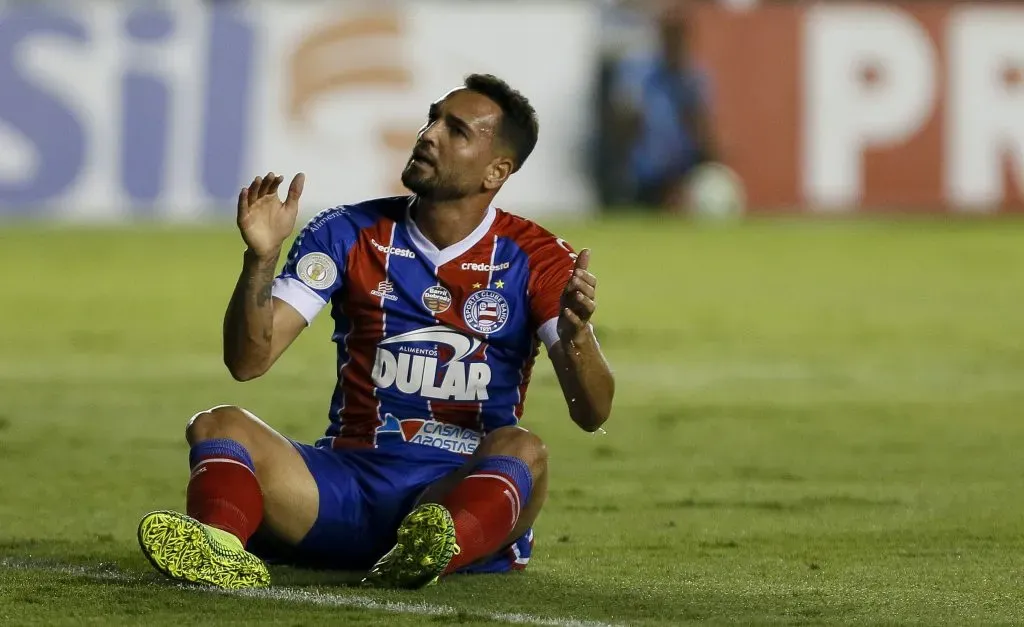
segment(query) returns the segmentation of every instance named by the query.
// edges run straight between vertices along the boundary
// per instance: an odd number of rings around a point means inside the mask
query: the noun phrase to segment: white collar
[[[422,255],[437,267],[444,265],[462,255],[483,239],[491,227],[496,217],[496,210],[493,205],[489,205],[486,213],[480,224],[464,239],[443,249],[439,249],[422,234],[411,215],[411,209],[416,197],[412,197],[406,207],[405,221],[412,243]]]

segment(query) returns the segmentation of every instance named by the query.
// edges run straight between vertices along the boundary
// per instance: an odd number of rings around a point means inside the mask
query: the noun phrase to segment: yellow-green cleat
[[[270,576],[265,564],[256,556],[246,551],[238,538],[227,532],[209,526],[181,513],[170,511],[156,511],[143,516],[138,529],[138,540],[142,551],[157,570],[175,580],[212,585],[225,589],[260,588],[270,585]]]
[[[398,530],[396,545],[374,565],[362,583],[370,586],[392,588],[417,589],[437,582],[441,574],[460,550],[456,543],[455,528],[452,516],[446,508],[437,504],[423,504],[412,510],[403,520]]]

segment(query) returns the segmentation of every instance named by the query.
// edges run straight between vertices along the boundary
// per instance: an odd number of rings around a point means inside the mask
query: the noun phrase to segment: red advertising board
[[[744,180],[751,211],[789,209],[823,212],[872,211],[991,213],[1024,211],[1024,3],[828,3],[767,6],[747,11],[733,11],[705,3],[695,9],[692,32],[694,55],[711,76],[715,130],[725,160]]]

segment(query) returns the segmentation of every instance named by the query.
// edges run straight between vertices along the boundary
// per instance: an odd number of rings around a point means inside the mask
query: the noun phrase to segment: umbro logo
[[[394,286],[391,281],[386,280],[380,282],[375,290],[371,290],[370,294],[379,298],[386,299],[392,301],[397,301],[398,297],[393,294]]]

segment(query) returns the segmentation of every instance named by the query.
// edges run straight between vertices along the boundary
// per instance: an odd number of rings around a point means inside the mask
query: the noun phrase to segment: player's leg
[[[519,461],[526,466],[532,479],[532,487],[525,496],[521,494],[524,504],[512,529],[505,538],[490,550],[490,545],[483,549],[483,554],[475,558],[468,557],[481,552],[472,550],[468,541],[460,542],[460,556],[447,571],[452,572],[490,554],[522,537],[534,524],[547,498],[548,475],[547,470],[548,455],[545,445],[539,437],[523,428],[515,426],[498,429],[484,438],[471,460],[463,468],[433,485],[422,497],[421,502],[435,502],[446,506],[456,519],[456,528],[460,526],[456,510],[466,511],[463,501],[475,502],[481,492],[485,503],[488,495],[496,502],[495,493],[503,496],[508,484],[498,491],[498,484],[476,480],[467,482],[466,477],[492,473],[491,467],[495,461],[487,462],[488,458],[509,458]],[[503,478],[511,479],[507,473]]]
[[[451,573],[488,557],[524,534],[535,521],[546,498],[547,488],[547,451],[539,437],[519,427],[504,427],[486,436],[471,459],[460,469],[431,486],[400,526],[396,546],[376,564],[366,579],[367,583],[396,587],[418,587],[431,582],[439,575]]]
[[[187,490],[186,515],[169,511],[153,512],[142,519],[139,528],[139,540],[145,554],[161,572],[178,579],[207,583],[230,588],[261,586],[269,584],[269,575],[263,562],[243,548],[261,523],[285,543],[298,544],[316,521],[319,504],[318,488],[302,457],[290,442],[248,411],[234,406],[222,406],[196,414],[186,427],[186,438],[191,447],[189,458],[191,473]]]
[[[514,426],[496,430],[484,438],[471,461],[460,473],[466,475],[440,497],[434,497],[452,513],[460,551],[445,570],[445,574],[451,573],[488,557],[522,536],[533,526],[547,498],[547,450],[540,437],[520,427]]]
[[[242,475],[256,479],[256,487],[262,495],[262,509],[254,512],[245,533],[244,542],[262,522],[279,538],[290,544],[297,544],[302,540],[316,521],[319,504],[318,487],[304,460],[290,440],[286,438],[250,412],[235,406],[222,406],[198,414],[191,419],[186,429],[186,438],[190,446],[190,466],[196,471],[205,459],[218,457],[217,448],[219,443],[233,443],[251,457],[253,472]],[[194,490],[195,494],[189,494],[189,507],[199,516],[218,516],[216,500],[232,503],[235,497],[229,494],[209,498],[200,490]],[[215,469],[207,462],[206,466],[212,473]],[[190,479],[190,493],[193,486]]]

